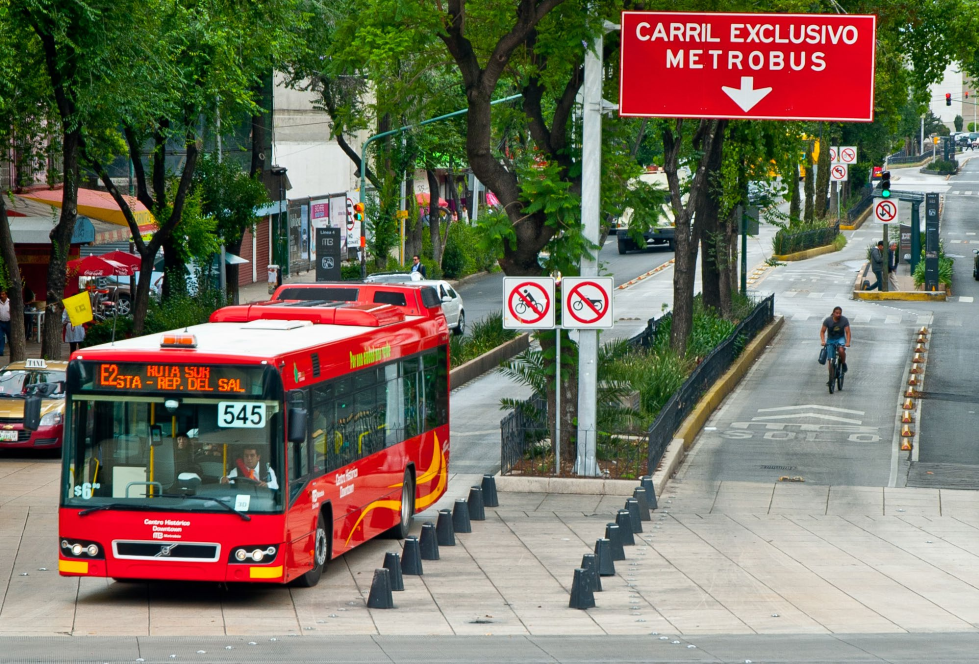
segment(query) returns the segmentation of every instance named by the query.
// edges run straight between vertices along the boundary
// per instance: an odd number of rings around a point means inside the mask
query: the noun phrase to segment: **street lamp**
[[[285,192],[284,179],[287,172],[287,168],[282,166],[272,165],[269,172],[278,177],[279,186],[278,211],[278,220],[279,232],[276,238],[276,244],[278,245],[283,233],[283,202],[285,197],[284,192]],[[277,276],[278,284],[281,284],[283,265],[278,265]]]

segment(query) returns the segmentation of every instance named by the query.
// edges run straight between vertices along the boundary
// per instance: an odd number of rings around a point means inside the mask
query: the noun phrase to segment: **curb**
[[[859,229],[870,215],[873,205],[871,205],[856,219],[852,225],[850,224],[845,225],[841,224],[839,228],[842,231],[851,231]]]
[[[675,258],[674,258],[639,276],[627,282],[616,287],[616,290],[622,290],[641,281],[673,266],[675,262]]]
[[[495,477],[497,490],[508,492],[567,494],[588,495],[602,495],[631,496],[638,480],[605,479],[599,478],[560,478],[517,476],[503,476],[498,473]]]
[[[483,271],[455,280],[445,280],[454,288],[474,282],[478,281],[495,273],[493,272],[487,271]]]
[[[860,291],[854,290],[852,294],[854,300],[883,301],[923,301],[934,302],[947,300],[947,293],[944,291],[937,291],[933,292],[925,291],[890,291],[886,292],[872,291]]]
[[[773,255],[773,259],[780,261],[799,261],[839,251],[834,243],[811,249],[784,255]]]
[[[700,399],[697,405],[684,421],[667,448],[659,467],[653,475],[653,482],[657,495],[661,495],[709,418],[736,386],[782,328],[785,320],[783,316],[776,316],[770,324],[751,341],[735,362]]]
[[[459,366],[452,368],[449,375],[450,390],[456,389],[498,367],[500,363],[510,359],[528,349],[530,344],[530,333],[525,333],[514,338]]]

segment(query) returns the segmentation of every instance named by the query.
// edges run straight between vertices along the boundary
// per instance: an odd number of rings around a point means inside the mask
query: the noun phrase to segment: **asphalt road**
[[[622,255],[618,254],[615,236],[610,235],[598,256],[603,273],[614,275],[616,284],[624,283],[648,271],[673,258],[674,253],[665,246],[658,246]],[[503,273],[497,272],[459,286],[458,291],[463,298],[467,319],[470,325],[491,313],[500,312],[502,308]]]
[[[973,248],[979,246],[979,225],[975,213],[979,200],[979,158],[966,163],[959,174],[949,179],[941,225],[941,235],[947,255],[954,257],[953,298],[936,309],[933,333],[930,340],[921,420],[919,462],[923,464],[952,464],[976,467],[969,473],[969,469],[957,469],[972,475],[970,487],[979,489],[979,448],[976,444],[979,427],[979,374],[975,361],[975,341],[979,315],[975,302],[979,292],[979,284],[972,278]],[[956,485],[935,477],[943,475],[944,468],[931,468],[936,487]],[[953,472],[949,479],[958,474]]]

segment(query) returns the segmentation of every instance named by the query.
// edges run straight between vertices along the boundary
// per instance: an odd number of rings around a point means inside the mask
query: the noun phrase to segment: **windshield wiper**
[[[78,516],[82,517],[98,511],[109,510],[143,510],[143,511],[157,509],[152,506],[140,504],[109,503],[91,507],[81,510],[78,514]]]
[[[230,505],[221,501],[214,497],[208,496],[191,495],[183,494],[160,494],[159,497],[168,498],[190,499],[191,500],[208,501],[216,503],[225,509],[237,515],[245,521],[250,521],[251,517],[247,514],[239,511]]]

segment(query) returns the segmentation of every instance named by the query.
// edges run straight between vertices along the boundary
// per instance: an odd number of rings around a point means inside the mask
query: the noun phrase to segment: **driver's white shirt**
[[[267,482],[267,487],[272,490],[276,490],[279,488],[277,482],[276,476],[274,472],[268,464],[266,464],[266,469],[267,479],[262,481]],[[230,479],[238,476],[237,467],[230,470],[226,476]],[[257,476],[261,474],[258,472]]]

